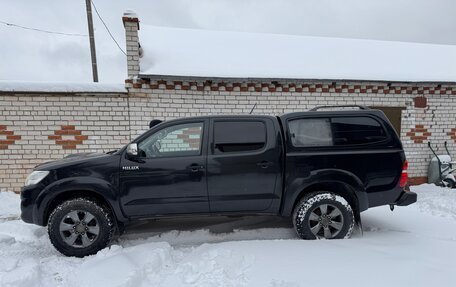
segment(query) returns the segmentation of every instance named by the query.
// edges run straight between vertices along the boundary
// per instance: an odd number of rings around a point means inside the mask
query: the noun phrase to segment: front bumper
[[[42,189],[42,185],[32,185],[34,186],[29,186],[21,188],[21,218],[24,222],[29,223],[37,224],[36,217],[35,219],[34,212],[35,202],[36,198]]]
[[[415,203],[417,200],[417,194],[413,192],[409,191],[405,192],[402,192],[400,196],[396,202],[395,201],[394,205],[401,206],[406,206]]]

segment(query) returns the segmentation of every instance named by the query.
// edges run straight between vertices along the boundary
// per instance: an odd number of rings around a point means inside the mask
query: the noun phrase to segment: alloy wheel
[[[66,214],[62,219],[60,223],[59,228],[60,234],[64,242],[70,246],[78,248],[84,248],[89,246],[95,241],[98,236],[100,232],[100,228],[97,220],[95,216],[88,211],[80,210],[73,210]]]
[[[308,224],[311,231],[317,238],[323,238],[330,239],[335,238],[339,234],[342,229],[344,225],[344,219],[342,213],[340,209],[334,205],[330,204],[322,204],[315,207],[310,214],[308,220]]]

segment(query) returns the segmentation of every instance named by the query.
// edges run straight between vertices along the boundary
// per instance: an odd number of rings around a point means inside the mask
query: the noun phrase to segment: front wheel
[[[66,201],[56,207],[49,218],[48,225],[48,232],[51,242],[58,251],[67,256],[82,257],[93,254],[106,247],[110,242],[114,233],[115,229],[111,213],[105,208],[93,201],[83,198],[79,198]]]
[[[348,202],[342,197],[330,192],[316,192],[304,196],[295,207],[293,214],[293,223],[298,236],[304,239],[336,239],[349,238],[353,231],[355,222],[353,210]]]

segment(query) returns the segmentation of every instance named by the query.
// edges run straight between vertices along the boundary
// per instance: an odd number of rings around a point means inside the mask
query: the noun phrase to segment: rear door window
[[[252,151],[259,150],[265,146],[266,142],[266,127],[264,122],[260,121],[214,121],[214,153],[217,154]]]

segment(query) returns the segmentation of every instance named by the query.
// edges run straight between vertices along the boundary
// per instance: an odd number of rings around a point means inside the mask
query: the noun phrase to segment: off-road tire
[[[355,222],[353,209],[347,201],[342,197],[330,192],[321,191],[319,192],[313,192],[306,195],[298,202],[294,209],[292,217],[295,230],[298,236],[303,239],[310,240],[324,238],[326,237],[317,236],[312,232],[309,220],[312,212],[316,210],[320,206],[325,205],[329,205],[338,209],[340,212],[339,220],[343,222],[341,227],[335,236],[327,239],[338,239],[349,238],[353,231]],[[315,224],[315,220],[312,220],[313,224]]]
[[[54,209],[49,217],[48,224],[48,232],[50,240],[54,247],[61,253],[67,256],[82,257],[94,254],[107,246],[111,241],[115,231],[115,226],[113,217],[109,209],[91,200],[84,198],[78,198],[63,202]],[[61,235],[60,228],[60,223],[65,216],[72,211],[85,211],[91,213],[95,218],[99,226],[99,233],[92,243],[86,247],[73,247],[65,242]]]

